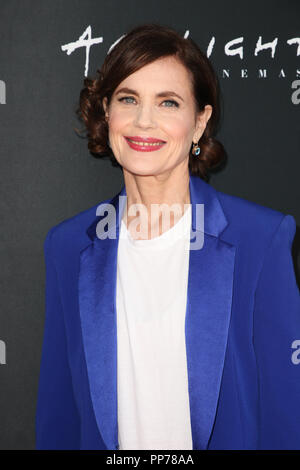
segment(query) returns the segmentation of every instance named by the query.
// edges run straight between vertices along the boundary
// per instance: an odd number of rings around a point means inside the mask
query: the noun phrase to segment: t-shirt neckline
[[[145,239],[137,240],[132,237],[122,217],[121,222],[121,228],[120,237],[126,239],[129,244],[133,247],[138,248],[150,248],[163,247],[167,246],[172,245],[181,239],[186,239],[186,238],[190,231],[191,223],[191,204],[190,204],[178,221],[170,228],[160,235],[150,239]]]

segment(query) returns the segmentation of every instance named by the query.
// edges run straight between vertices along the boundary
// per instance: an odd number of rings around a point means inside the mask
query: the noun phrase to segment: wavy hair
[[[110,148],[108,138],[108,127],[102,102],[106,96],[108,107],[114,91],[123,80],[136,71],[158,59],[169,56],[175,56],[186,68],[191,78],[192,86],[197,112],[203,111],[206,104],[212,105],[213,111],[203,134],[198,142],[202,152],[197,157],[192,154],[192,143],[189,155],[189,168],[192,174],[198,176],[207,181],[209,177],[209,173],[219,168],[226,158],[226,153],[222,144],[215,137],[220,119],[221,110],[220,103],[220,89],[216,74],[210,61],[191,38],[184,38],[177,32],[169,27],[153,23],[147,23],[133,28],[118,41],[107,54],[101,69],[97,69],[98,76],[94,79],[88,77],[84,79],[84,86],[80,93],[79,106],[76,111],[79,120],[83,122],[85,135],[88,139],[88,149],[94,157],[109,157],[113,166],[121,167]]]

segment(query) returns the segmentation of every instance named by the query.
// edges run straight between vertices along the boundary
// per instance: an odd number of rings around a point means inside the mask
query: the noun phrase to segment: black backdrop
[[[188,33],[210,57],[220,79],[224,110],[221,127],[218,137],[224,144],[229,157],[225,169],[211,178],[210,183],[219,190],[236,195],[294,216],[298,226],[293,248],[295,266],[299,280],[297,263],[300,241],[299,231],[300,219],[299,195],[300,145],[299,121],[300,101],[300,33],[299,28],[300,0],[278,1],[208,1],[76,0],[0,0],[0,136],[1,142],[0,195],[1,221],[0,320],[0,449],[34,449],[34,421],[44,321],[44,272],[43,241],[50,227],[118,192],[123,182],[121,170],[111,167],[109,160],[97,160],[89,154],[86,140],[78,138],[73,128],[78,126],[75,111],[85,75],[93,76],[102,63],[109,48],[121,35],[137,24],[147,22],[156,22],[173,27],[183,34]],[[94,42],[88,53],[86,47],[77,47],[80,37],[88,39],[89,32]]]

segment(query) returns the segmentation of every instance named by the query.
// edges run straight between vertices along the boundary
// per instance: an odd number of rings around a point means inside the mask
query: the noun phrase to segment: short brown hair
[[[144,66],[162,57],[175,56],[187,69],[191,78],[197,112],[201,112],[208,103],[213,109],[205,130],[198,143],[201,149],[199,156],[194,156],[190,149],[189,160],[189,167],[192,174],[208,180],[208,172],[216,169],[225,159],[226,153],[222,144],[214,138],[220,118],[220,93],[218,80],[210,61],[191,38],[186,39],[177,32],[169,27],[153,23],[136,26],[128,33],[122,37],[106,56],[101,69],[96,71],[99,75],[96,79],[84,78],[84,87],[80,93],[79,106],[76,113],[83,122],[87,133],[89,151],[96,157],[109,157],[113,165],[120,167],[108,143],[108,128],[102,103],[103,98],[107,96],[107,104],[109,105],[113,92],[124,79]]]

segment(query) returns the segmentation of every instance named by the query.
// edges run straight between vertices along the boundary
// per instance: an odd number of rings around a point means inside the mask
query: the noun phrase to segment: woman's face
[[[110,145],[117,160],[125,170],[140,175],[157,175],[174,168],[188,158],[192,141],[198,141],[205,129],[206,123],[211,114],[212,107],[207,105],[202,113],[195,116],[195,105],[188,73],[185,67],[173,57],[165,57],[145,66],[122,81],[113,93],[109,108],[106,107],[106,97],[102,102],[108,116],[109,134]],[[142,147],[130,146],[126,137],[137,138],[151,138],[164,141],[163,145]],[[144,151],[148,149],[156,149],[153,151]],[[167,92],[163,97],[158,95]],[[122,91],[123,87],[129,89]]]

